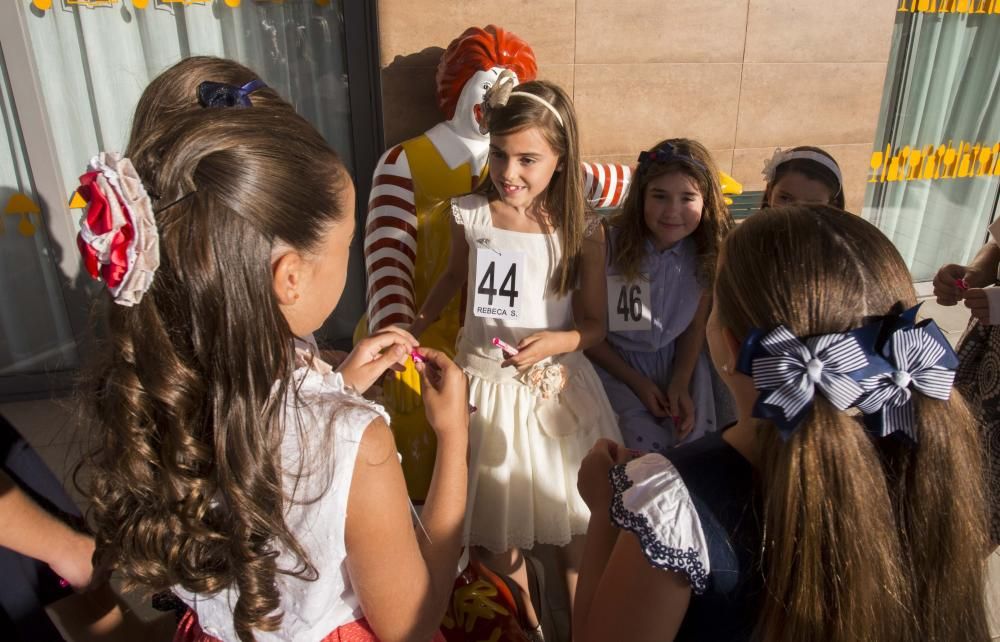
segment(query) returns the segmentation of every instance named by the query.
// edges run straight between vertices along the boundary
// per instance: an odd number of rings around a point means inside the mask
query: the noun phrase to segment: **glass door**
[[[931,280],[940,266],[947,263],[966,264],[985,242],[987,226],[995,217],[1000,186],[1000,49],[1000,11],[985,10],[993,4],[964,3],[968,10],[947,12],[931,10],[932,4],[902,3],[897,16],[875,148],[873,152],[864,215],[891,238],[907,262],[916,282]]]
[[[254,69],[318,128],[355,176],[369,177],[381,146],[373,100],[376,71],[374,15],[367,3],[326,0],[6,0],[0,3],[0,34],[6,59],[3,94],[5,149],[0,152],[0,196],[6,204],[14,194],[13,209],[39,210],[5,215],[0,232],[0,399],[53,390],[68,382],[88,351],[87,311],[93,286],[81,269],[74,242],[80,210],[69,210],[68,203],[87,160],[99,150],[121,150],[126,143],[135,104],[148,82],[167,67],[190,55],[211,55],[235,59]],[[355,260],[342,304],[322,333],[327,343],[346,344],[363,309],[363,271]],[[367,196],[366,180],[358,184],[358,194]]]

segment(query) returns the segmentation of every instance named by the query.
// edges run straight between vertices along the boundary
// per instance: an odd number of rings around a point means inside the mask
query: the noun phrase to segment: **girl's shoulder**
[[[595,241],[604,242],[607,231],[606,220],[595,212],[587,212],[584,217],[584,228],[583,235],[585,239]]]
[[[383,406],[365,398],[346,385],[342,375],[315,355],[294,371],[285,401],[286,417],[300,428],[310,442],[331,437],[338,442],[358,443],[367,426],[378,417],[389,423],[389,416]]]
[[[488,198],[484,195],[475,193],[451,198],[451,207],[452,215],[456,223],[463,226],[468,226],[478,224],[482,224],[483,220],[489,220],[489,203]]]

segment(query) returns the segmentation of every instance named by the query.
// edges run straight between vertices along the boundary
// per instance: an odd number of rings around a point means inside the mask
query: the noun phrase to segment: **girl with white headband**
[[[707,334],[713,361],[737,403],[736,424],[666,453],[636,457],[615,443],[599,442],[582,464],[578,486],[593,512],[574,611],[576,642],[615,640],[644,641],[901,642],[989,639],[984,593],[987,542],[981,453],[971,416],[960,394],[952,388],[957,360],[942,332],[930,319],[918,321],[915,294],[907,267],[891,242],[866,220],[827,205],[769,208],[751,216],[729,234],[720,252]]]
[[[776,149],[774,155],[766,163],[762,173],[767,183],[760,208],[799,204],[828,204],[841,209],[845,208],[845,200],[841,170],[835,159],[827,152],[817,147],[801,146],[786,150]]]
[[[525,560],[520,551],[541,543],[561,546],[570,597],[589,513],[576,488],[576,471],[589,448],[600,437],[620,439],[617,423],[601,383],[582,351],[603,340],[605,332],[604,234],[595,216],[586,216],[576,119],[568,95],[558,86],[540,80],[516,85],[504,72],[486,95],[484,123],[490,135],[490,180],[481,193],[453,199],[452,247],[448,267],[428,296],[410,331],[418,337],[466,282],[466,310],[456,358],[469,376],[471,404],[478,408],[470,423],[470,480],[465,542],[477,548],[477,556],[494,570],[513,577],[525,595],[544,596],[540,585],[529,591]],[[525,603],[525,626],[537,640],[539,621],[530,603]]]

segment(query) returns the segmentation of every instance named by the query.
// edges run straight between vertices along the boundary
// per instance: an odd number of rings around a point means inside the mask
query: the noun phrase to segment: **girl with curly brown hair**
[[[384,372],[401,364],[419,346],[410,334],[392,327],[363,340],[336,370],[322,361],[310,336],[333,310],[343,291],[354,224],[354,190],[343,164],[311,125],[245,67],[222,59],[194,58],[179,63],[154,80],[140,100],[126,157],[103,153],[92,160],[79,192],[89,201],[78,240],[87,270],[104,280],[116,305],[107,306],[107,342],[84,390],[86,414],[99,441],[91,457],[90,496],[96,528],[98,567],[118,571],[129,583],[159,590],[170,588],[189,606],[177,640],[252,640],[429,639],[436,635],[457,566],[465,501],[468,408],[463,373],[442,354],[423,349],[421,366],[428,417],[438,439],[435,474],[419,531],[413,530],[404,482],[384,410],[359,396]]]

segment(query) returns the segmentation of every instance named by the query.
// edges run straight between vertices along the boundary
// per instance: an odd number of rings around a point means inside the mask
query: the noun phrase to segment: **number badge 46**
[[[621,275],[608,275],[607,280],[608,310],[609,331],[625,331],[650,330],[652,326],[650,303],[649,281],[641,280],[634,282],[625,280]]]

